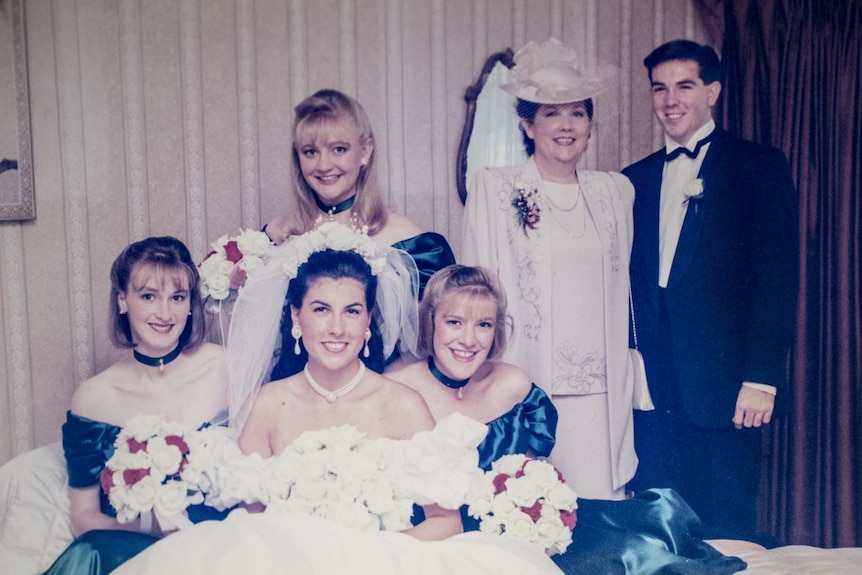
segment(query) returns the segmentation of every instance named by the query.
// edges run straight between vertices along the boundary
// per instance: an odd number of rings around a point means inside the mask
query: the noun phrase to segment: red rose
[[[520,507],[521,511],[525,513],[535,522],[541,517],[541,513],[542,507],[541,503],[537,500],[532,506],[528,507]]]
[[[229,287],[233,289],[239,289],[240,287],[244,287],[247,279],[247,272],[239,267],[235,267],[230,273],[228,277]]]
[[[189,447],[182,437],[177,435],[167,435],[164,440],[167,445],[176,446],[182,454],[187,454],[189,451]]]
[[[142,479],[142,478],[150,475],[150,469],[136,468],[138,469],[128,469],[123,471],[123,477],[124,483],[128,486],[134,485]]]
[[[140,451],[147,452],[147,445],[146,441],[141,442],[132,437],[127,439],[127,444],[129,448],[130,453],[134,454]]]
[[[231,239],[224,247],[227,260],[234,264],[238,262],[242,259],[243,255],[239,249],[236,241]]]
[[[113,473],[111,469],[105,466],[102,471],[100,475],[100,481],[101,487],[104,493],[108,494],[114,485],[113,480]]]
[[[496,476],[493,480],[493,484],[495,488],[495,495],[506,491],[506,481],[510,476],[506,474],[501,473]]]
[[[577,519],[576,515],[576,511],[560,511],[560,517],[561,521],[569,530],[573,530],[575,527]]]

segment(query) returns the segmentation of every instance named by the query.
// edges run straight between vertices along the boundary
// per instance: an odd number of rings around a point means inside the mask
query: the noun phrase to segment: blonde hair
[[[320,213],[315,200],[315,193],[303,176],[297,146],[298,134],[328,124],[334,124],[346,121],[352,122],[359,129],[359,140],[362,145],[374,142],[374,137],[368,116],[358,101],[336,90],[324,89],[316,92],[296,106],[293,130],[294,139],[292,152],[293,180],[293,188],[296,192],[297,210],[295,219],[287,232],[291,235],[301,234],[310,229]],[[375,185],[371,176],[374,164],[374,153],[372,153],[365,165],[361,166],[355,186],[355,200],[352,210],[356,217],[359,226],[367,226],[369,235],[377,233],[387,222],[388,212],[382,200],[379,188]]]
[[[420,354],[433,355],[434,321],[435,313],[450,301],[453,295],[472,301],[481,298],[489,298],[495,307],[495,330],[493,342],[488,354],[488,360],[498,359],[505,352],[507,344],[507,332],[511,331],[512,323],[507,313],[507,297],[501,282],[496,274],[485,268],[478,266],[471,267],[458,264],[453,264],[436,272],[427,283],[422,301],[419,307],[419,335],[418,350]]]

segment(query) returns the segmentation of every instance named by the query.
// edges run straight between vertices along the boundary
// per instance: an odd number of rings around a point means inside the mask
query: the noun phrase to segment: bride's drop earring
[[[367,328],[364,335],[365,339],[365,343],[363,351],[363,357],[366,358],[370,357],[369,342],[372,334],[370,328]]]
[[[291,329],[291,335],[295,340],[294,351],[295,355],[301,355],[300,339],[302,335],[301,329],[298,325],[294,325]]]

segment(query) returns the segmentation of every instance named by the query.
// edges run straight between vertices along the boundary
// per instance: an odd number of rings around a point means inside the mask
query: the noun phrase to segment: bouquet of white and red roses
[[[166,421],[163,417],[144,415],[131,419],[119,433],[114,444],[114,450],[100,476],[101,485],[121,523],[128,523],[145,514],[154,514],[163,529],[182,528],[190,524],[184,513],[189,505],[203,503],[205,493],[211,488],[215,470],[215,463],[210,446],[213,437],[208,429],[194,430],[179,424]]]
[[[572,541],[572,532],[576,523],[577,497],[554,466],[546,462],[517,454],[505,456],[494,462],[490,471],[486,472],[481,490],[471,499],[468,511],[471,516],[480,520],[480,531],[523,539],[542,546],[548,555],[562,553]]]
[[[224,300],[237,293],[245,284],[249,275],[264,265],[266,256],[275,246],[264,232],[246,229],[235,236],[224,235],[211,244],[212,250],[198,266],[201,279],[201,289],[203,297],[218,301]]]

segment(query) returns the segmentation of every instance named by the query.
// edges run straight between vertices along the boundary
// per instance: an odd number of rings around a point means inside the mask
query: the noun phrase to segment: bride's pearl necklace
[[[312,376],[307,363],[306,364],[303,371],[306,379],[310,387],[318,394],[325,398],[329,403],[333,403],[339,398],[349,393],[356,388],[364,376],[366,371],[366,366],[360,359],[358,373],[345,385],[333,391],[328,390],[319,385]]]

